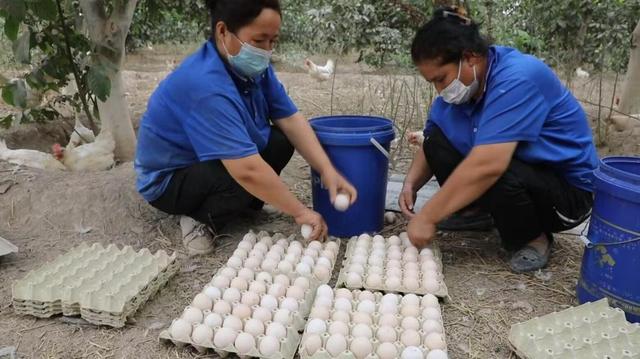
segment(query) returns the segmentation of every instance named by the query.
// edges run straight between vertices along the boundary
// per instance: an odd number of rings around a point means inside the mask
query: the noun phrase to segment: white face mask
[[[460,59],[458,75],[457,78],[452,81],[447,87],[440,92],[440,96],[442,97],[444,101],[448,103],[457,105],[462,104],[467,102],[474,96],[477,91],[479,87],[479,83],[477,79],[475,66],[473,67],[474,75],[474,79],[472,83],[467,87],[460,79],[462,59],[461,61]]]

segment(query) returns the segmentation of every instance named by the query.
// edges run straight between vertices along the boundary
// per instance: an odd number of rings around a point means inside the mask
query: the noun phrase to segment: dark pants
[[[264,203],[249,193],[235,181],[225,168],[220,160],[204,161],[175,172],[166,190],[161,197],[150,203],[156,208],[164,212],[175,215],[185,215],[210,226],[216,233],[235,218],[248,210],[258,210],[262,208]],[[267,146],[259,155],[279,174],[289,162],[295,149],[279,128],[271,126],[271,134]]]
[[[491,214],[504,246],[508,250],[518,250],[543,233],[547,234],[551,240],[551,233],[564,231],[579,225],[589,216],[593,202],[592,193],[572,186],[560,175],[547,166],[530,164],[518,160],[514,158],[505,173],[488,191],[474,203]],[[453,146],[438,127],[434,126],[432,130],[425,139],[423,148],[428,164],[441,186],[464,158]]]

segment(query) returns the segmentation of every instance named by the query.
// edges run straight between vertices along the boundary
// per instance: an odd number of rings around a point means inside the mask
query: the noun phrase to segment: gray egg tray
[[[586,304],[559,312],[556,312],[521,323],[516,324],[511,327],[509,338],[510,344],[519,357],[529,359],[571,358],[590,359],[640,358],[640,324],[632,324],[626,321],[623,310],[616,308],[611,308],[608,304],[607,298],[599,301]]]
[[[75,316],[79,315],[90,323],[115,327],[124,327],[127,318],[134,314],[138,308],[153,296],[178,271],[179,265],[175,253],[171,256],[162,250],[153,255],[146,248],[136,252],[129,246],[119,248],[112,244],[105,247],[97,243],[90,246],[84,243],[38,269],[29,272],[23,279],[14,282],[12,290],[15,313],[45,318],[60,314],[67,316]]]
[[[347,248],[341,269],[337,280],[336,287],[343,287],[351,289],[364,289],[387,292],[406,293],[411,293],[421,295],[432,294],[449,301],[448,289],[445,282],[443,272],[442,255],[437,245],[434,243],[427,247],[433,251],[434,259],[438,267],[437,271],[438,275],[438,281],[440,285],[438,290],[434,292],[430,292],[421,286],[416,290],[410,290],[402,286],[392,289],[385,286],[374,287],[367,284],[367,272],[369,268],[369,264],[365,265],[365,272],[362,279],[362,285],[358,287],[347,285],[347,272],[351,262],[350,262],[355,253],[357,237],[352,237],[347,244]],[[385,278],[383,275],[383,283],[386,283]],[[406,249],[406,246],[401,247]]]
[[[290,323],[287,327],[287,336],[280,341],[280,351],[276,354],[272,356],[264,356],[258,350],[254,350],[242,357],[257,357],[271,359],[292,359],[295,355],[302,336],[298,333],[303,330],[306,323],[306,319],[311,309],[317,287],[329,281],[321,281],[312,274],[306,277],[309,281],[309,289],[306,291],[302,300],[298,300],[299,306],[298,311],[291,313]],[[234,345],[223,348],[216,347],[213,342],[208,343],[204,345],[194,343],[192,340],[186,341],[173,338],[168,329],[162,331],[159,336],[160,341],[165,342],[170,342],[179,347],[192,346],[200,353],[204,353],[210,350],[214,350],[220,357],[225,357],[232,353],[238,354],[238,352]],[[274,243],[281,239],[285,239],[290,243],[297,238],[295,234],[288,237],[280,233],[276,233],[271,236],[268,232],[262,231],[256,234],[258,241],[267,236],[271,237]],[[301,277],[298,273],[293,272],[285,273],[277,269],[268,272],[274,277],[279,274],[286,275],[290,280],[292,284],[296,278]],[[228,266],[224,266],[217,271],[213,277],[221,274]],[[256,274],[263,270],[259,265],[254,271]],[[256,337],[257,344],[264,335]],[[331,272],[333,272],[337,258],[331,268]],[[339,249],[340,243],[339,239],[335,239]],[[212,328],[214,335],[219,328]],[[252,311],[258,306],[252,306]],[[225,288],[219,288],[222,292]],[[233,306],[237,303],[229,303]],[[239,269],[228,267],[235,270]],[[273,310],[273,314],[277,310]],[[283,298],[278,298],[279,301]],[[255,233],[251,231],[248,233]]]
[[[332,356],[325,348],[325,346],[330,334],[326,332],[321,335],[322,341],[322,347],[316,352],[310,355],[305,347],[305,339],[308,332],[304,332],[298,352],[301,359],[355,359],[355,354],[348,349],[353,339],[351,335],[347,337],[347,350],[341,353],[336,356]],[[376,350],[381,343],[376,337],[376,332],[379,327],[377,323],[380,317],[380,313],[376,311],[372,316],[374,324],[370,326],[375,336],[371,340],[373,348],[373,352],[365,358],[370,359],[377,359],[380,357],[376,354]],[[399,326],[395,328],[398,340],[392,343],[398,349],[398,358],[406,346],[400,342],[400,336],[404,330]],[[419,348],[422,352],[425,359],[430,350],[423,342]],[[376,307],[379,305],[383,294],[379,292],[374,292]],[[361,292],[360,290],[352,290],[353,297],[357,298]],[[442,339],[446,342],[444,326],[441,326]],[[352,302],[352,306],[356,308],[359,301],[355,298]],[[421,325],[425,319],[421,316],[416,317]],[[333,320],[330,319],[325,321],[328,329]],[[348,324],[350,333],[353,328],[354,324],[352,322]],[[425,334],[421,328],[418,332],[423,339]],[[398,314],[396,317],[401,321],[402,315]],[[330,318],[336,310],[332,308]],[[402,300],[403,295],[398,295],[399,299]],[[424,308],[421,303],[420,308],[422,311]],[[447,351],[446,347],[442,350]],[[349,314],[353,315],[354,311]],[[441,307],[437,307],[439,308],[441,312]]]

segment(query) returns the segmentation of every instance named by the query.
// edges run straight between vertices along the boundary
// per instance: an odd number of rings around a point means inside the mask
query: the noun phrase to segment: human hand
[[[349,196],[350,200],[350,207],[357,199],[357,190],[341,175],[335,170],[327,171],[322,174],[322,180],[324,187],[328,190],[330,197],[330,201],[334,205],[336,197],[338,193],[343,193]]]
[[[313,229],[308,239],[310,241],[317,240],[324,241],[327,237],[328,233],[328,229],[327,225],[322,216],[318,213],[310,209],[306,208],[302,212],[294,217],[297,224],[302,225],[310,225]]]
[[[427,246],[435,239],[436,231],[436,225],[423,218],[419,216],[414,216],[410,221],[408,225],[407,233],[412,244],[419,249],[421,249]]]
[[[417,192],[412,189],[408,186],[405,185],[400,193],[398,200],[400,208],[403,214],[407,219],[411,219],[415,216],[414,207],[417,196]]]

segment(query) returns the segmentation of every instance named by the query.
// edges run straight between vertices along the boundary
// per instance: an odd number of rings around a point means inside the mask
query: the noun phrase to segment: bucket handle
[[[390,154],[389,153],[374,137],[370,138],[370,142],[388,159],[390,158]]]
[[[581,241],[585,244],[587,248],[591,249],[597,246],[614,246],[627,244],[636,242],[640,242],[640,237],[638,237],[623,241],[619,242],[613,242],[595,243],[591,242],[586,236],[580,236]]]

